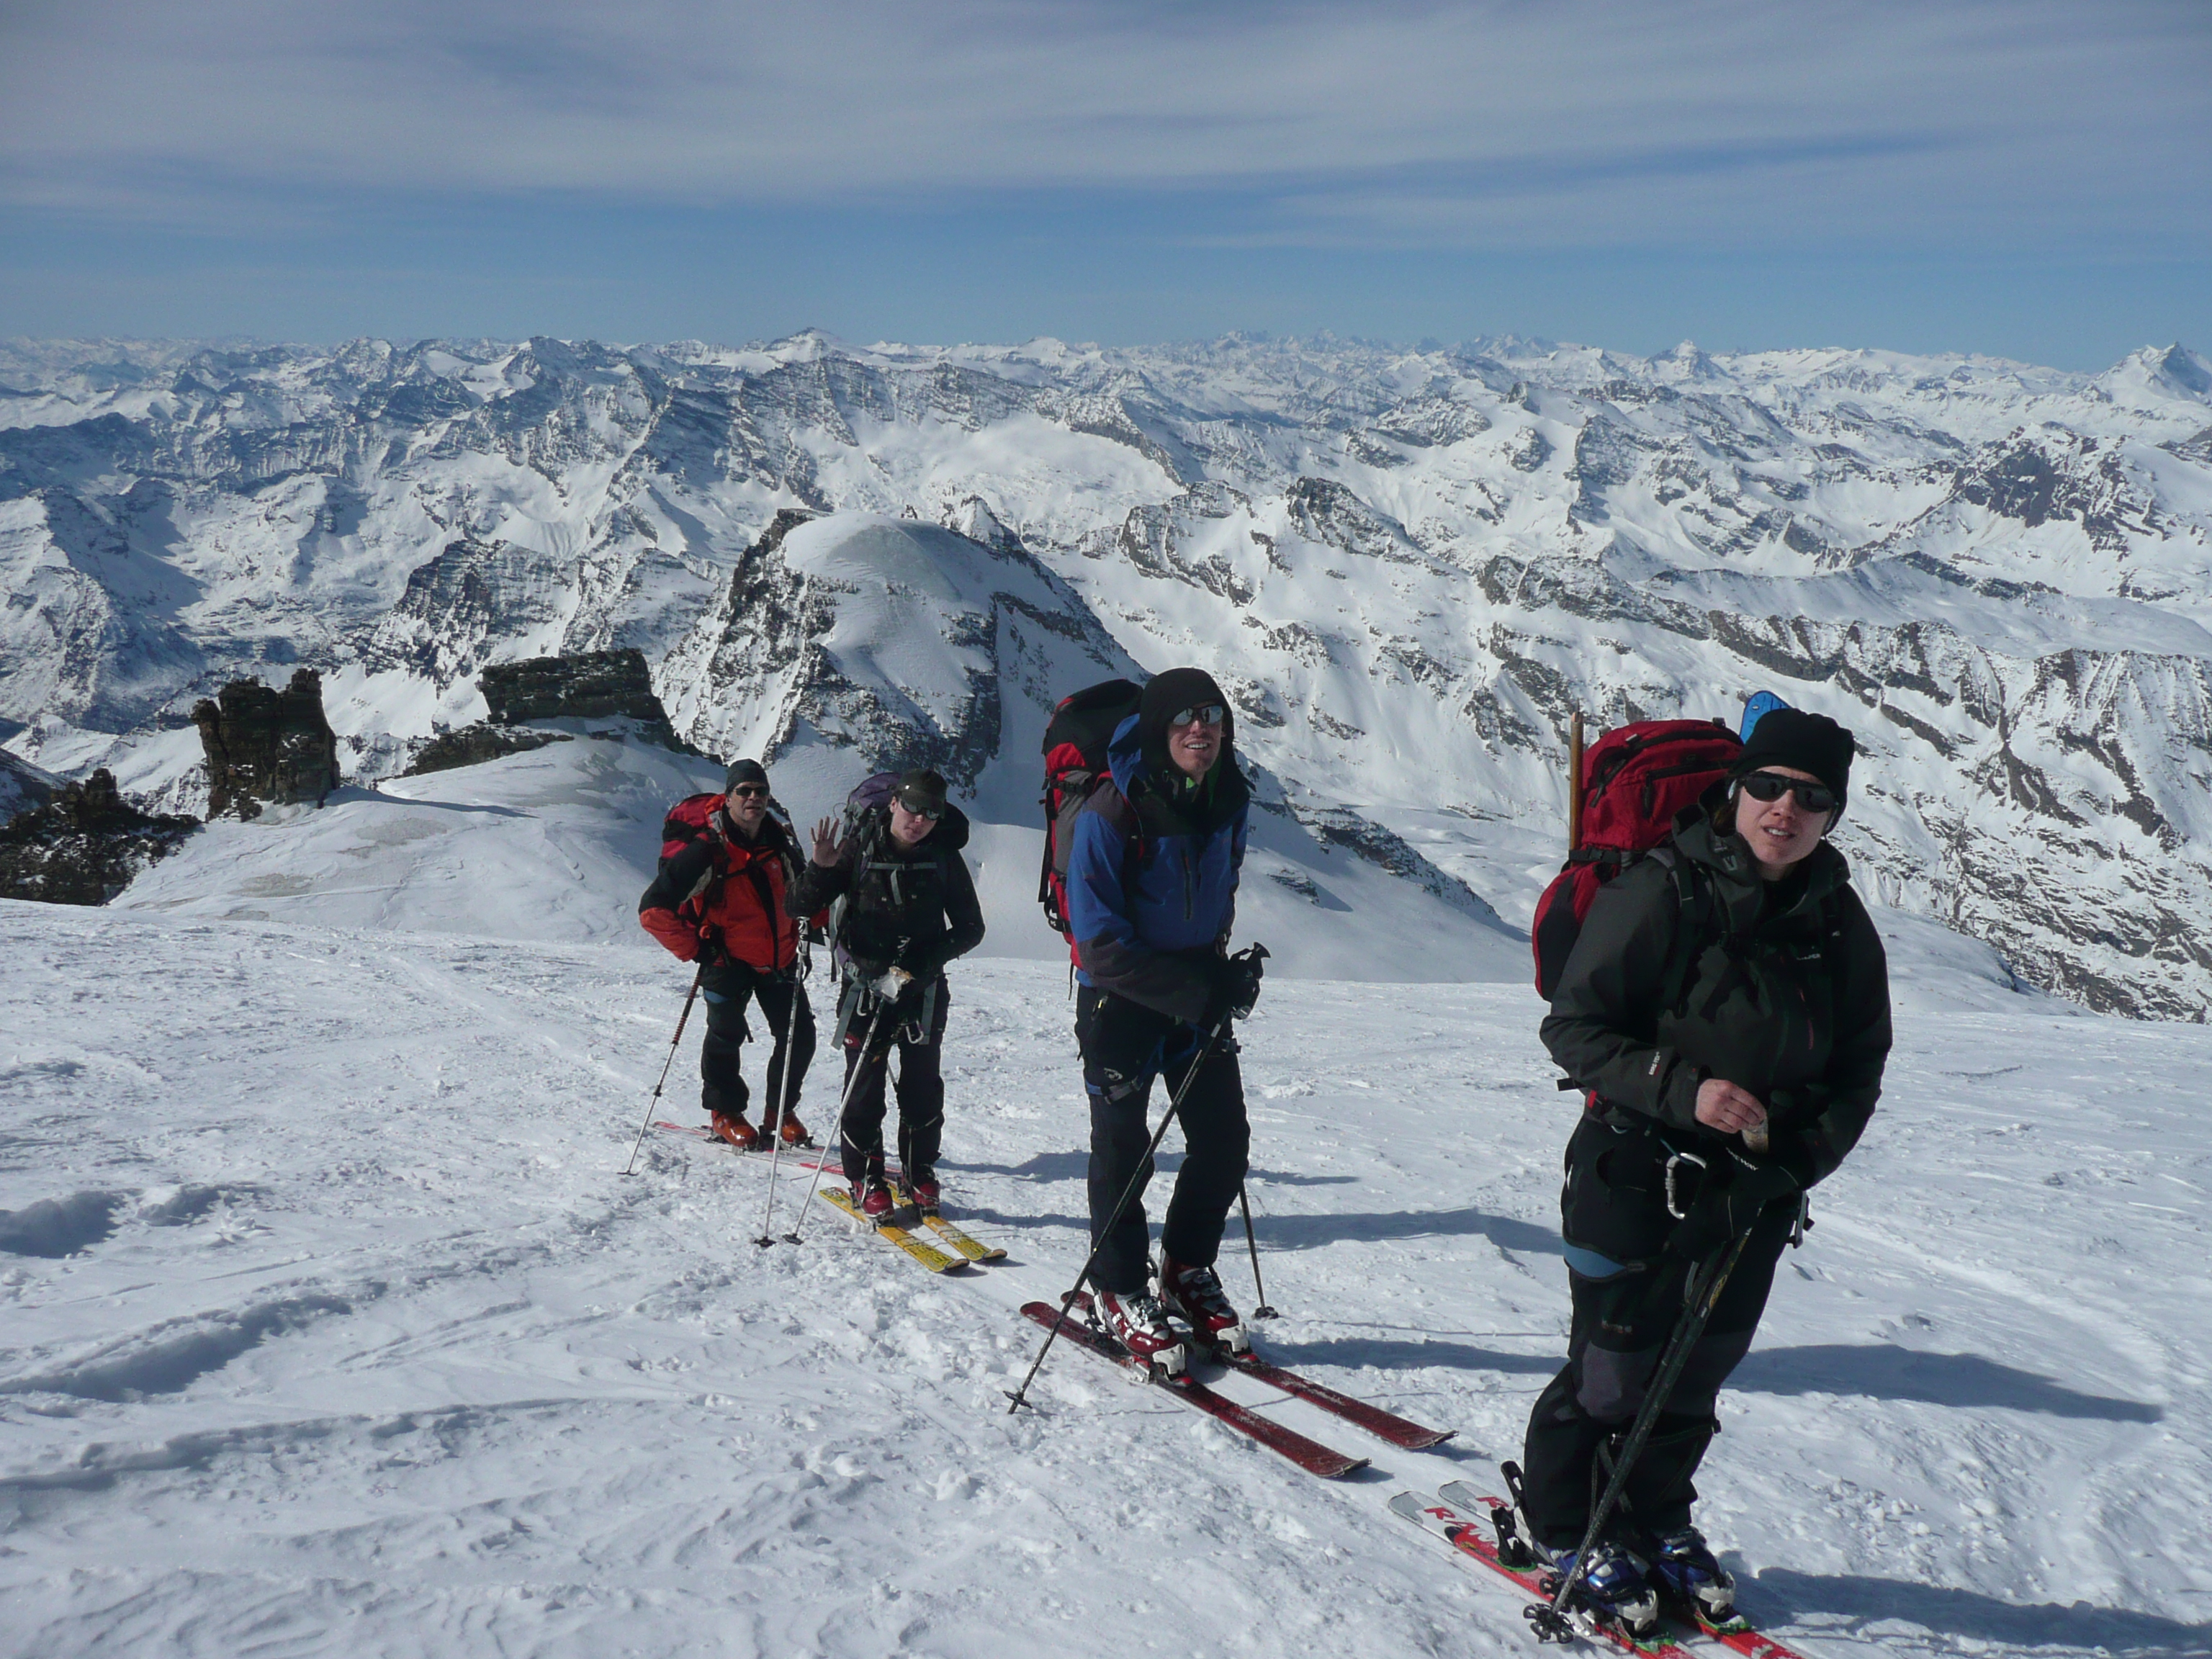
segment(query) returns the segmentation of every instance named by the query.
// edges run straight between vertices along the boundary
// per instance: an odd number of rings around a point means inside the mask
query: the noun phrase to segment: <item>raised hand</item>
[[[817,823],[812,831],[812,863],[826,868],[836,865],[844,851],[844,842],[838,834],[838,821],[834,816],[824,817]]]

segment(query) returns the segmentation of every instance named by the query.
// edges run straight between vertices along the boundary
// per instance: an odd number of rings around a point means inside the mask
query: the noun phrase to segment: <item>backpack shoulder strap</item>
[[[1662,982],[1662,1009],[1680,1015],[1686,1002],[1690,978],[1702,953],[1702,929],[1711,907],[1709,884],[1695,866],[1695,861],[1683,857],[1672,846],[1662,845],[1645,855],[1667,867],[1677,902],[1675,935]]]

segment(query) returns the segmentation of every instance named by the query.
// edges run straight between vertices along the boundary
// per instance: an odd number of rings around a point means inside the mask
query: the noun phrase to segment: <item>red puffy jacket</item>
[[[788,908],[787,896],[794,849],[787,830],[773,817],[763,819],[757,838],[750,842],[736,838],[717,797],[708,813],[708,833],[663,861],[659,872],[639,902],[640,924],[681,961],[696,960],[703,941],[716,941],[730,958],[766,973],[787,968],[796,959],[799,930]]]

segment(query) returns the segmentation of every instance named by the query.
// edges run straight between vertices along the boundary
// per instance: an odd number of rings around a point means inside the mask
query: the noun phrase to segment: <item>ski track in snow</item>
[[[1555,1227],[1558,1161],[1573,1109],[1536,1042],[1537,1002],[1522,986],[1272,984],[1244,1038],[1258,1215],[1278,1360],[1461,1436],[1433,1454],[1403,1453],[1241,1376],[1220,1388],[1375,1467],[1328,1485],[1076,1352],[1055,1350],[1023,1417],[1005,1409],[1038,1337],[1013,1310],[1063,1288],[1083,1256],[1084,1118],[1062,974],[1035,962],[956,965],[945,1170],[955,1212],[1011,1262],[938,1279],[817,1204],[802,1248],[757,1249],[768,1161],[650,1135],[635,1178],[619,1176],[683,999],[682,970],[640,951],[5,905],[0,918],[0,1654],[936,1656],[1530,1652],[1518,1598],[1385,1512],[1390,1493],[1461,1477],[1488,1490],[1563,1349],[1567,1298]],[[1756,1616],[1813,1654],[2212,1653],[2207,1224],[2212,1151],[2200,1103],[2212,1032],[2081,1016],[2049,1004],[1948,1012],[1925,984],[1904,999],[1888,1093],[1859,1153],[1820,1192],[1808,1246],[1786,1258],[1759,1345],[1724,1399],[1701,1513]],[[696,1121],[694,1023],[660,1115]],[[823,1130],[836,1096],[819,1064],[801,1109]],[[1249,1306],[1249,1279],[1232,1219],[1224,1276]],[[786,1161],[780,1232],[808,1174]]]

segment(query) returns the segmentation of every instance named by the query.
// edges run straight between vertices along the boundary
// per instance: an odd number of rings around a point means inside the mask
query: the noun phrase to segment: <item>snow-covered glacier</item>
[[[1506,337],[1416,351],[1322,337],[1152,348],[853,346],[813,333],[755,348],[446,341],[321,349],[21,341],[0,346],[0,731],[11,751],[57,774],[111,764],[125,786],[191,806],[198,748],[185,709],[233,674],[317,665],[356,776],[396,772],[410,740],[483,712],[472,678],[487,663],[552,651],[639,646],[683,734],[714,753],[762,752],[831,788],[885,757],[933,759],[973,792],[983,821],[1032,846],[1035,738],[1051,697],[1105,672],[1200,661],[1229,687],[1281,842],[1279,885],[1346,976],[1389,945],[1367,896],[1330,902],[1312,860],[1329,849],[1498,935],[1488,907],[1518,923],[1559,857],[1568,718],[1726,714],[1761,687],[1846,720],[1867,749],[1841,838],[1872,896],[1988,942],[2023,980],[2106,1010],[2200,1020],[2212,1006],[2212,363],[2181,347],[2145,350],[2094,376],[1981,359],[1839,349],[1644,358]]]

